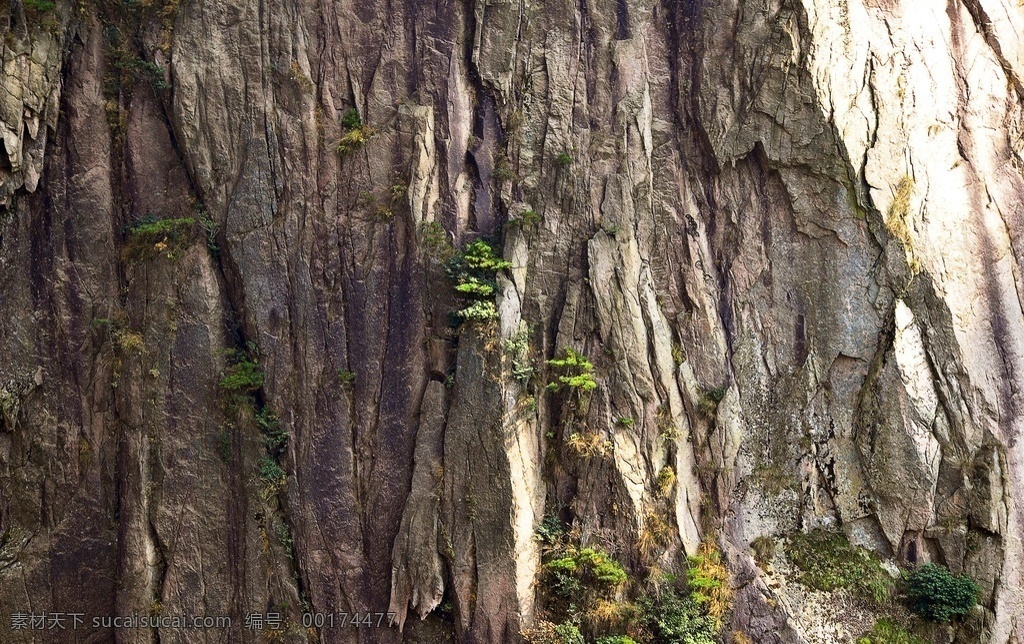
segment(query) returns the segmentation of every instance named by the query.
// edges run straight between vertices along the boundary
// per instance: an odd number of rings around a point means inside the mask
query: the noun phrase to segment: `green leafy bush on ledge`
[[[948,621],[954,617],[963,615],[970,611],[977,602],[980,589],[974,581],[965,575],[955,575],[946,568],[929,562],[915,569],[907,575],[907,600],[910,607],[915,613],[929,620],[943,622]]]
[[[460,322],[484,322],[496,319],[498,315],[493,300],[497,287],[495,280],[498,272],[512,267],[511,263],[498,256],[493,246],[480,238],[466,246],[464,250],[451,258],[447,263],[446,272],[453,282],[456,293],[466,304],[454,313]]]

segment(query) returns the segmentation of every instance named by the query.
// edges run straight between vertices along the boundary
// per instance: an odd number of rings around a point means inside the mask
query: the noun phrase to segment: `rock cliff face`
[[[825,526],[897,563],[936,561],[979,580],[982,605],[957,626],[933,630],[936,641],[1024,642],[1024,280],[1024,10],[1016,0],[468,0],[464,2],[117,0],[0,1],[0,406],[0,640],[7,642],[248,642],[244,614],[275,611],[292,624],[284,642],[514,641],[538,617],[539,523],[553,514],[617,557],[632,574],[671,568],[707,540],[725,553],[735,597],[724,638],[769,642],[845,642],[872,618],[756,567],[749,543]],[[104,614],[226,615],[236,620],[231,630],[90,628],[66,633],[12,630],[9,613],[46,611]],[[444,269],[450,255],[482,236],[512,265],[496,273],[495,319],[457,325],[450,314],[464,305]],[[393,629],[298,628],[303,611],[396,612]],[[588,357],[597,386],[592,392],[548,391],[566,347]],[[654,553],[641,544],[656,522],[671,528]],[[668,500],[659,473],[675,473]]]

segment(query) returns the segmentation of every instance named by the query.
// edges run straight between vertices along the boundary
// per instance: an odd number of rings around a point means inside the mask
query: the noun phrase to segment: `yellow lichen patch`
[[[753,644],[752,640],[743,631],[734,630],[732,634],[732,640],[734,644]]]
[[[916,276],[920,271],[920,262],[916,255],[913,245],[913,238],[910,231],[910,215],[911,201],[915,186],[914,180],[907,175],[900,179],[895,188],[892,201],[885,219],[885,225],[894,238],[898,240],[905,250],[908,266],[912,274]]]

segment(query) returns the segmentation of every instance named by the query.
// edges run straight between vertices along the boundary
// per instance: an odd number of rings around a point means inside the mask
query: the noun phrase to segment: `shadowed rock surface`
[[[962,621],[929,631],[935,642],[1024,642],[1024,281],[1024,8],[1015,0],[636,0],[290,1],[147,0],[132,3],[0,0],[0,642],[253,642],[245,614],[280,612],[287,642],[513,642],[543,614],[537,526],[554,514],[637,576],[677,568],[707,540],[723,551],[735,597],[723,641],[846,642],[870,627],[878,607],[847,607],[754,563],[750,542],[825,527],[903,566],[931,560],[978,580],[981,604]],[[495,320],[457,324],[450,314],[464,306],[444,268],[451,255],[478,237],[491,241],[511,267],[496,274]],[[59,633],[11,629],[10,613],[45,611],[89,615],[220,615],[233,617],[232,629],[84,629]],[[305,612],[395,612],[395,628],[302,628]],[[592,392],[548,391],[566,347],[589,358],[597,386]],[[654,553],[642,544],[655,520],[670,529]],[[255,365],[261,381],[233,387],[226,376]],[[667,493],[658,479],[668,466],[676,477]]]

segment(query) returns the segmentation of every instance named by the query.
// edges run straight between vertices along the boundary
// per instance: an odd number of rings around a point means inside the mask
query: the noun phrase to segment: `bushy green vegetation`
[[[530,228],[539,224],[542,220],[541,215],[531,208],[523,211],[517,216],[509,219],[506,225],[512,228]]]
[[[253,351],[246,351],[237,349],[227,351],[228,362],[219,385],[225,391],[237,395],[249,395],[263,387],[264,381],[264,375],[258,363],[258,355]]]
[[[598,547],[578,545],[578,532],[566,530],[557,517],[548,516],[537,529],[537,538],[544,548],[544,562],[540,580],[542,621],[524,633],[530,644],[571,641],[559,639],[556,634],[579,633],[586,641],[601,644],[714,644],[721,631],[731,600],[726,571],[719,552],[710,544],[703,544],[696,554],[688,559],[685,578],[664,573],[658,582],[644,583],[630,578],[621,564],[608,553]]]
[[[687,557],[687,588],[690,593],[690,599],[698,603],[716,626],[716,631],[721,627],[724,617],[731,607],[732,593],[728,585],[728,573],[722,560],[720,550],[705,542],[699,548],[697,554]]]
[[[882,603],[889,595],[893,585],[892,579],[881,566],[881,561],[876,554],[865,549],[852,546],[843,534],[818,530],[807,533],[798,533],[791,535],[786,546],[786,554],[798,570],[795,580],[816,590],[827,591],[845,588],[865,598]]]
[[[190,246],[195,236],[195,218],[178,218],[160,219],[150,216],[138,220],[129,228],[128,239],[122,252],[125,261],[137,261],[151,259],[159,255],[164,255],[169,259],[175,259]]]
[[[548,360],[547,364],[564,373],[546,386],[551,391],[558,391],[565,387],[580,392],[587,392],[597,388],[597,383],[593,375],[594,366],[585,356],[566,346],[564,350],[564,357]]]
[[[706,614],[699,602],[673,588],[668,588],[662,592],[660,596],[644,596],[638,602],[641,615],[641,622],[651,634],[649,641],[655,644],[715,644],[719,630],[713,618]]]
[[[130,77],[135,83],[142,82],[149,83],[152,88],[158,91],[168,89],[169,86],[165,78],[165,71],[163,67],[155,62],[143,59],[137,56],[124,56],[116,59],[114,63],[124,76]]]
[[[279,458],[283,453],[290,437],[289,433],[281,428],[281,423],[275,414],[267,408],[263,408],[256,413],[255,420],[257,426],[260,430],[263,437],[264,446],[268,454],[275,458]]]
[[[268,546],[272,535],[276,538],[288,558],[294,557],[292,533],[280,506],[279,494],[287,487],[287,472],[283,465],[291,434],[283,427],[280,419],[264,402],[262,393],[265,377],[259,362],[259,350],[251,341],[245,347],[226,351],[227,362],[219,382],[223,395],[224,411],[227,419],[220,429],[219,439],[221,456],[230,466],[234,452],[233,436],[254,426],[258,431],[263,450],[255,465],[255,473],[265,510],[258,513],[258,517],[263,523],[261,530]]]
[[[719,404],[724,398],[727,389],[720,387],[714,387],[704,392],[698,401],[697,406],[698,413],[707,419],[713,419],[716,413]]]
[[[528,644],[585,644],[586,640],[575,623],[569,621],[558,624],[545,620],[540,620],[535,627],[528,629],[523,633],[524,641]]]
[[[342,118],[341,123],[344,128],[350,130],[358,128],[362,125],[362,121],[357,110],[351,107]]]
[[[356,374],[352,371],[345,369],[339,369],[337,377],[339,382],[345,385],[350,385],[354,383],[356,379]]]
[[[436,262],[443,263],[449,262],[456,253],[454,248],[449,240],[447,232],[439,221],[430,221],[420,224],[419,234],[420,244],[426,256]]]
[[[127,130],[129,106],[136,90],[148,87],[158,94],[169,88],[169,78],[164,68],[156,62],[156,50],[160,50],[166,59],[170,60],[173,26],[181,0],[98,0],[94,2],[72,3],[71,9],[81,15],[87,12],[98,20],[105,43],[105,72],[102,79],[103,106],[114,144],[110,153],[119,158],[123,153],[122,145]],[[55,26],[54,11],[44,17],[44,24],[48,20]]]
[[[498,256],[493,246],[485,241],[479,239],[467,245],[464,251],[452,257],[446,267],[446,272],[453,282],[455,290],[466,305],[454,313],[461,322],[485,322],[498,318],[493,299],[497,286],[495,279],[499,271],[511,268],[511,263]]]
[[[495,155],[495,160],[493,172],[493,177],[499,181],[509,181],[515,179],[516,174],[511,161],[506,152],[502,150]]]
[[[564,167],[572,164],[574,161],[573,157],[565,150],[557,155],[556,160],[557,164]]]
[[[928,563],[917,568],[907,575],[907,596],[908,604],[915,613],[929,620],[944,622],[967,613],[977,602],[980,589],[974,581],[965,575],[955,575],[943,566]]]
[[[290,436],[282,427],[280,421],[273,411],[262,403],[259,394],[264,384],[264,373],[259,363],[259,353],[255,344],[250,343],[243,349],[231,349],[226,352],[227,362],[218,385],[224,393],[225,412],[231,420],[222,430],[221,441],[223,455],[227,458],[230,454],[230,434],[227,430],[252,421],[260,432],[264,451],[257,464],[257,475],[264,485],[263,496],[268,499],[273,496],[285,485],[286,473],[281,464]]]
[[[588,547],[578,549],[569,546],[560,555],[544,564],[544,570],[549,576],[550,586],[556,594],[564,599],[571,599],[581,596],[585,591],[598,592],[606,591],[625,582],[627,578],[625,571],[619,563],[600,549]]]
[[[356,204],[357,208],[368,215],[368,220],[377,223],[388,223],[394,220],[395,213],[395,207],[400,203],[400,199],[395,197],[395,193],[391,192],[388,196],[379,197],[371,191],[360,191],[357,197]]]
[[[889,618],[881,618],[875,622],[871,630],[857,639],[855,644],[927,644],[925,640],[915,635]]]
[[[343,133],[337,147],[338,154],[344,157],[360,149],[376,132],[373,128],[363,123],[358,112],[354,109],[350,109],[342,118]]]
[[[48,14],[56,8],[55,2],[48,0],[23,0],[23,5],[27,13],[38,15]]]
[[[38,28],[47,29],[52,31],[57,28],[56,4],[51,0],[22,0],[26,24],[31,28]]]
[[[565,530],[559,517],[552,515],[546,515],[535,531],[535,538],[541,543],[547,546],[553,546],[559,542],[565,535]]]
[[[272,457],[268,455],[264,455],[259,460],[258,465],[259,477],[268,485],[275,486],[283,483],[286,476],[285,472],[278,462]]]
[[[284,551],[286,556],[290,559],[294,559],[293,538],[291,528],[283,519],[278,518],[273,521],[272,526],[273,531]]]
[[[526,386],[534,374],[534,363],[530,356],[529,340],[530,336],[530,329],[525,323],[521,323],[520,330],[505,341],[505,349],[511,361],[511,374],[521,385]]]
[[[219,256],[220,249],[217,240],[217,235],[220,229],[220,225],[215,221],[204,211],[200,210],[198,217],[199,223],[206,237],[207,246],[212,256],[216,257]]]

